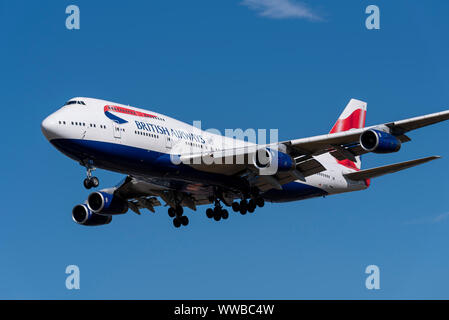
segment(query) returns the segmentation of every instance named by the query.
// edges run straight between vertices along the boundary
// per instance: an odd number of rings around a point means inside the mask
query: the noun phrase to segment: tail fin
[[[330,133],[334,133],[346,131],[353,129],[357,129],[365,127],[366,114],[367,110],[367,103],[356,99],[351,99],[338,119],[332,128]],[[349,160],[337,161],[342,165],[358,171],[361,167],[361,161],[360,157],[356,157],[357,161],[355,163]]]
[[[346,131],[353,129],[363,128],[365,125],[366,116],[367,108],[367,103],[356,99],[351,99],[333,127],[329,133],[334,133]]]

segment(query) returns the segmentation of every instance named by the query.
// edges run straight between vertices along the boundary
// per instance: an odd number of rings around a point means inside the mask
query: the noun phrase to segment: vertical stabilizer
[[[353,129],[357,129],[365,127],[366,114],[367,110],[367,103],[356,99],[351,99],[338,119],[332,128],[330,133],[334,133],[347,131]],[[356,157],[356,162],[348,160],[344,160],[338,161],[341,165],[348,167],[355,170],[360,170],[361,166],[361,161],[360,157]]]

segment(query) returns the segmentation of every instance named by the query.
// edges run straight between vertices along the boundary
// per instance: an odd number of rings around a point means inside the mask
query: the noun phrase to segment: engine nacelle
[[[360,144],[363,149],[369,152],[380,153],[391,153],[399,151],[401,147],[401,141],[394,136],[388,133],[374,129],[370,129],[362,133],[360,137]]]
[[[90,194],[87,201],[88,208],[93,212],[99,215],[110,215],[123,214],[128,211],[128,202],[119,198],[113,194],[106,192],[102,191],[98,191]]]
[[[72,217],[73,221],[81,225],[88,226],[96,226],[109,224],[113,218],[110,216],[105,216],[96,214],[91,211],[86,204],[81,204],[75,206],[72,210]]]
[[[272,169],[278,171],[289,171],[295,168],[295,163],[291,156],[279,151],[266,148],[257,150],[254,154],[252,161],[254,166],[260,170],[265,169]]]

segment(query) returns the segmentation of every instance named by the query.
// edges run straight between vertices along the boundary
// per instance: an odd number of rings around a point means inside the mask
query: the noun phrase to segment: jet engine
[[[110,193],[103,191],[92,192],[88,197],[87,204],[89,209],[93,212],[99,215],[110,215],[123,214],[128,211],[128,202],[116,196],[112,193]]]
[[[80,204],[75,206],[72,210],[72,219],[77,223],[81,225],[88,226],[96,226],[108,224],[111,222],[112,218],[111,216],[104,216],[96,214],[91,211],[86,204]]]
[[[401,147],[401,141],[394,136],[388,133],[374,129],[370,129],[362,133],[360,137],[360,144],[363,149],[369,152],[380,153],[391,153],[399,151]]]
[[[277,169],[277,171],[287,171],[291,170],[295,168],[295,163],[291,157],[285,153],[267,148],[263,148],[258,150],[254,153],[252,161],[254,166],[259,170],[264,169]]]

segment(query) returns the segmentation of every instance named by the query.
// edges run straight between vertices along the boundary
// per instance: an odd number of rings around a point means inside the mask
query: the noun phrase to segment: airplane
[[[406,169],[440,158],[432,156],[370,169],[361,169],[361,156],[368,153],[384,154],[398,152],[403,144],[412,140],[405,133],[449,119],[449,110],[408,119],[365,127],[367,103],[356,99],[351,99],[328,134],[279,142],[259,144],[211,133],[159,113],[104,100],[76,96],[42,121],[41,129],[45,137],[57,150],[85,167],[88,176],[82,181],[86,189],[99,187],[99,179],[91,174],[97,168],[125,174],[125,178],[116,186],[92,192],[84,203],[76,205],[72,211],[72,221],[85,226],[97,226],[109,224],[114,216],[131,211],[141,215],[141,209],[147,209],[152,212],[164,202],[174,226],[178,228],[189,224],[189,218],[183,213],[186,207],[196,211],[198,206],[207,205],[206,216],[217,221],[229,219],[228,207],[243,215],[253,212],[267,202],[275,203],[295,201],[367,189],[370,185],[371,179]]]

